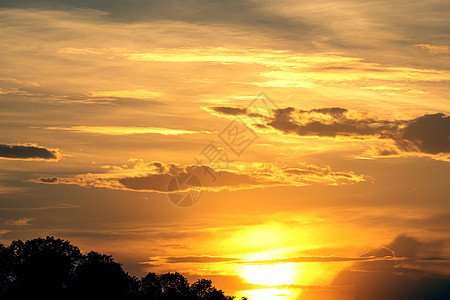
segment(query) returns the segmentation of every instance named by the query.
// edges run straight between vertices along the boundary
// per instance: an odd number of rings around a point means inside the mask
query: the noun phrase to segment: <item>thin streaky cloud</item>
[[[175,129],[156,127],[152,127],[114,126],[86,126],[78,125],[80,126],[58,127],[45,127],[45,129],[50,130],[71,131],[75,132],[95,134],[110,135],[122,135],[145,134],[175,135],[196,134],[210,134],[210,131],[197,131],[191,130]]]

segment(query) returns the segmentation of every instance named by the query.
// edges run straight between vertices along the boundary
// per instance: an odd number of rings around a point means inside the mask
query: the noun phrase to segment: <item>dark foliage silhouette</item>
[[[128,290],[129,276],[123,270],[120,264],[114,261],[111,256],[106,255],[95,252],[91,252],[84,256],[75,270],[73,281],[73,290],[81,297],[93,296],[97,298],[102,297],[126,297],[128,294]]]
[[[164,300],[232,300],[234,297],[224,295],[224,292],[213,287],[211,280],[201,279],[191,285],[183,275],[176,273],[169,273],[161,274],[149,273],[141,279],[131,276],[123,270],[122,266],[110,256],[95,252],[82,254],[78,247],[72,245],[67,241],[52,237],[45,237],[23,242],[19,240],[11,242],[9,246],[0,245],[0,299],[15,299],[43,297],[47,298],[76,299],[96,298],[101,299],[141,299]]]

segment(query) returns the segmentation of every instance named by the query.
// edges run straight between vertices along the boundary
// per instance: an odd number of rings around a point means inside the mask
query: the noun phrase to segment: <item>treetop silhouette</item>
[[[235,297],[225,295],[223,291],[215,288],[210,280],[200,279],[191,285],[181,273],[167,273],[159,275],[151,272],[144,277],[140,279],[130,275],[124,271],[121,264],[117,262],[110,256],[92,251],[86,254],[81,253],[80,249],[64,240],[48,236],[44,238],[38,238],[24,242],[20,240],[14,241],[8,246],[0,245],[0,299],[13,299],[42,296],[48,298],[76,299],[83,298],[138,299],[167,300],[231,300]]]

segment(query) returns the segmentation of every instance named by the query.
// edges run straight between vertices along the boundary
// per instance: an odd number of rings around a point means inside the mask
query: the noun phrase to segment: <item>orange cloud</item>
[[[216,170],[208,166],[193,165],[166,164],[158,162],[145,163],[139,160],[133,167],[124,166],[120,167],[106,166],[110,171],[103,174],[83,174],[68,178],[44,177],[28,180],[31,182],[49,184],[73,184],[85,187],[96,187],[112,189],[135,191],[163,193],[167,194],[192,190],[214,191],[251,189],[275,186],[303,186],[317,183],[331,185],[350,184],[365,181],[370,177],[349,172],[332,171],[330,167],[323,167],[302,163],[297,166],[278,166],[271,164],[250,164],[238,171],[230,170]],[[175,177],[178,182],[186,182],[184,186],[171,184]]]
[[[383,141],[383,145],[377,155],[396,155],[402,153],[407,153],[423,155],[432,155],[438,159],[444,159],[450,152],[450,117],[442,113],[428,114],[409,120],[394,120],[382,119],[372,114],[349,110],[339,107],[312,109],[308,111],[290,107],[282,109],[272,109],[270,116],[257,115],[248,108],[216,107],[206,108],[217,115],[228,116],[245,115],[253,119],[248,123],[256,129],[267,128],[275,129],[279,133],[304,137],[309,136],[326,138]],[[255,118],[259,119],[259,123],[253,122]]]
[[[417,44],[413,46],[419,47],[425,50],[428,50],[430,54],[445,54],[450,53],[450,49],[449,46],[436,45],[424,44]]]

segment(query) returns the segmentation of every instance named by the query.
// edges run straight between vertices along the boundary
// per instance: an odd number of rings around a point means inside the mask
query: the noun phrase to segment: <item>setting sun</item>
[[[296,274],[299,271],[295,269],[295,265],[291,263],[280,263],[278,264],[256,265],[248,265],[244,267],[242,272],[240,275],[249,283],[261,285],[273,286],[282,285],[289,285],[294,283]]]
[[[38,289],[46,297],[53,292],[73,299],[93,288],[102,300],[121,292],[125,299],[155,299],[280,300],[429,299],[450,300],[450,39],[450,1],[332,0],[308,1],[284,0],[0,0],[0,299],[39,298]]]

